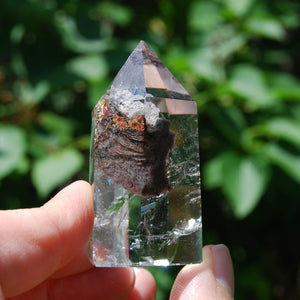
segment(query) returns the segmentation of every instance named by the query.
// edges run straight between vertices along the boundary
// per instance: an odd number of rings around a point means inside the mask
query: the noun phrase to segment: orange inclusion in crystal
[[[101,120],[106,119],[112,119],[113,122],[116,127],[120,130],[132,129],[138,131],[144,131],[145,129],[145,117],[142,115],[133,116],[132,118],[127,118],[122,116],[118,114],[114,111],[109,109],[108,105],[105,100],[104,96],[103,99],[98,103],[96,113],[97,114],[96,119],[96,124],[98,124]]]
[[[139,131],[143,131],[145,128],[145,120],[143,115],[133,116],[133,117],[129,119],[125,119],[125,118],[118,115],[116,115],[113,117],[113,121],[117,127],[121,130],[129,129],[133,129]]]

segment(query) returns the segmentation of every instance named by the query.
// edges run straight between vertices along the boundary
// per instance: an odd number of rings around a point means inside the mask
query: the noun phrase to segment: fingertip
[[[57,193],[52,199],[45,204],[46,206],[56,201],[71,201],[75,199],[82,199],[86,200],[89,205],[92,205],[92,190],[91,185],[87,182],[83,180],[79,180],[70,184]]]
[[[221,244],[217,245],[216,245],[211,248],[213,256],[214,264],[214,271],[216,278],[220,285],[224,287],[224,288],[229,294],[229,295],[233,297],[234,291],[234,274],[233,269],[232,262],[229,250],[225,245]]]
[[[55,219],[54,223],[58,225],[62,223],[66,229],[69,221],[71,228],[78,222],[81,228],[86,228],[90,232],[92,228],[93,222],[93,217],[94,213],[93,208],[92,189],[90,184],[85,181],[81,180],[73,183],[67,186],[58,193],[49,201],[42,207],[48,218],[51,214]]]
[[[230,254],[227,247],[223,245],[210,245],[203,248],[203,259],[202,263],[193,265],[188,265],[183,268],[178,275],[172,289],[170,298],[171,300],[190,299],[198,299],[200,294],[205,299],[233,299],[233,272]]]
[[[129,297],[127,300],[155,300],[156,298],[156,283],[151,273],[145,269],[141,268],[133,268],[135,275],[135,281],[134,288]]]
[[[94,214],[93,203],[93,193],[91,185],[87,182],[83,180],[80,180],[73,183],[68,186],[69,190],[68,192],[71,194],[73,199],[75,198],[80,201],[82,202],[83,206],[87,208],[87,212],[89,216]]]

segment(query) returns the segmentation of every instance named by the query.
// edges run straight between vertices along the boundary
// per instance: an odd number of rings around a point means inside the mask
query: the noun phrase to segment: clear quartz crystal
[[[95,107],[93,111],[90,171],[90,177],[94,190],[94,225],[89,244],[89,258],[96,267],[140,266],[163,266],[189,264],[201,261],[202,251],[202,234],[198,129],[197,108],[196,104],[187,92],[151,50],[145,42],[141,41],[121,69],[108,90]]]

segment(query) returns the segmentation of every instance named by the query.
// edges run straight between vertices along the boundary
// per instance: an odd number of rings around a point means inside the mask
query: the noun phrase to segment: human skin
[[[87,182],[79,181],[68,186],[40,208],[0,211],[0,300],[7,299],[37,300],[82,299],[115,299],[146,300],[155,299],[156,289],[155,280],[149,272],[142,268],[96,268],[88,261],[86,246],[92,229],[94,216],[91,186]],[[170,299],[174,300],[183,299],[232,299],[233,289],[233,274],[230,256],[227,247],[221,246],[210,246],[204,248],[204,260],[202,264],[188,266],[182,269],[175,281],[171,294]]]

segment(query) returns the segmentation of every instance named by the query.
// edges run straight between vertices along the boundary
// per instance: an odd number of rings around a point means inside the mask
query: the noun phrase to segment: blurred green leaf
[[[111,82],[111,81],[107,79],[104,79],[99,82],[91,83],[88,87],[88,101],[90,108],[94,108],[94,107],[105,93],[109,86]]]
[[[254,105],[259,107],[263,107],[268,106],[274,104],[274,100],[270,91],[266,84],[264,76],[261,70],[257,68],[252,65],[245,64],[241,64],[234,67],[230,78],[228,84],[230,89],[232,93],[248,101]]]
[[[100,3],[97,8],[98,13],[100,17],[103,17],[109,20],[118,25],[122,26],[126,25],[131,21],[133,14],[131,8],[112,2],[105,1],[105,2]]]
[[[40,123],[43,127],[45,129],[50,133],[56,136],[58,140],[58,144],[63,145],[65,145],[73,140],[72,139],[74,129],[74,125],[71,121],[56,114],[49,112],[44,112],[40,117]]]
[[[25,156],[24,155],[17,165],[14,171],[19,175],[21,175],[25,176],[26,173],[26,176],[31,167],[31,163],[29,158]]]
[[[290,176],[297,182],[300,183],[300,156],[298,155],[294,155],[280,147],[279,145],[269,143],[265,145],[265,146],[262,150],[265,155],[276,165],[279,167]]]
[[[274,17],[261,15],[262,16],[251,16],[244,24],[245,30],[252,34],[253,34],[267,38],[277,40],[282,40],[285,38],[286,34],[284,28],[280,22],[275,18]]]
[[[12,29],[10,33],[10,38],[12,42],[12,43],[17,44],[21,41],[24,35],[25,31],[25,26],[22,24],[16,24]]]
[[[300,147],[300,123],[288,118],[281,118],[277,117],[279,118],[274,118],[269,120],[266,122],[261,126],[261,130],[266,134],[272,137],[278,138],[282,140],[284,140],[298,147]]]
[[[206,34],[204,34],[200,40],[200,45],[197,45],[197,50],[190,53],[188,57],[190,61],[191,67],[195,72],[206,80],[218,83],[225,80],[225,68],[226,62],[231,56],[245,45],[246,39],[243,34],[237,32],[233,26],[228,24],[225,24],[210,31]]]
[[[290,74],[284,73],[272,72],[269,76],[269,80],[273,95],[279,99],[299,101],[300,99],[300,81],[295,77]]]
[[[223,178],[222,183],[222,190],[230,202],[234,213],[236,217],[241,219],[244,218],[251,213],[258,203],[262,196],[266,188],[270,176],[268,163],[262,157],[256,156],[242,156],[234,152],[230,152],[225,156],[223,156],[223,167],[222,174]]]
[[[224,80],[225,76],[225,72],[224,65],[218,61],[214,60],[214,56],[210,48],[204,48],[194,52],[189,55],[191,68],[195,71],[195,73],[199,75],[200,77],[213,82],[220,82]]]
[[[232,0],[226,0],[224,1],[226,6],[230,11],[233,15],[240,17],[246,14],[249,10],[254,1],[255,0],[238,0],[240,1]]]
[[[298,105],[294,105],[290,108],[293,108],[291,109],[291,113],[293,117],[294,118],[298,121],[296,122],[300,122],[300,102]]]
[[[90,149],[91,137],[89,134],[81,136],[77,139],[76,139],[75,143],[75,147],[80,150],[88,150]]]
[[[34,162],[32,170],[32,180],[38,192],[41,197],[46,197],[51,191],[59,186],[69,179],[79,171],[83,164],[83,160],[82,156],[79,152],[74,149],[66,149],[56,153],[52,153]]]
[[[85,54],[90,53],[100,53],[108,49],[109,42],[105,39],[91,39],[87,38],[80,33],[74,20],[70,17],[61,12],[55,15],[55,24],[58,30],[62,37],[62,40],[66,48],[72,51]]]
[[[212,29],[213,28],[222,21],[221,11],[220,10],[220,6],[214,2],[210,1],[211,2],[204,1],[198,2],[200,1],[196,1],[191,4],[189,12],[189,26],[192,30],[197,31],[207,31]]]
[[[286,12],[280,15],[279,18],[284,25],[286,27],[290,29],[295,28],[296,28],[299,26],[300,22],[299,14],[296,7],[293,8],[295,9],[292,9],[288,8]],[[287,3],[290,4],[292,3]]]
[[[90,56],[85,56],[77,57],[73,59],[68,62],[67,67],[70,71],[86,80],[90,82],[98,82],[98,81],[106,76],[108,71],[108,67],[106,62],[104,58],[98,55],[88,55]]]
[[[203,184],[205,188],[209,189],[213,189],[221,186],[222,182],[223,174],[222,172],[223,168],[224,155],[226,157],[227,153],[226,152],[224,153],[219,155],[215,157],[206,163],[203,168]]]
[[[45,99],[50,90],[50,86],[49,82],[45,81],[41,81],[34,86],[33,86],[27,82],[23,83],[22,82],[17,84],[16,87],[16,92],[23,103],[27,105],[34,105]]]
[[[211,121],[226,138],[236,146],[241,144],[241,138],[242,134],[246,127],[246,121],[244,116],[238,108],[233,106],[220,108],[216,106],[208,108],[208,113],[210,117]]]
[[[24,158],[26,146],[26,142],[25,135],[22,129],[14,126],[8,125],[0,125],[0,180],[6,176],[14,170],[22,160]]]
[[[223,24],[212,30],[203,36],[203,46],[210,52],[212,57],[214,61],[225,64],[227,59],[228,59],[236,52],[246,43],[246,39],[242,33],[237,31],[233,25],[229,24]]]
[[[228,34],[228,35],[217,49],[215,49],[217,53],[216,56],[224,60],[225,61],[230,58],[233,54],[242,48],[246,43],[246,39],[243,34],[238,34],[232,31],[232,32]]]
[[[13,71],[19,76],[26,76],[28,73],[27,68],[25,64],[24,60],[21,53],[18,51],[13,51],[12,54],[11,66]]]

